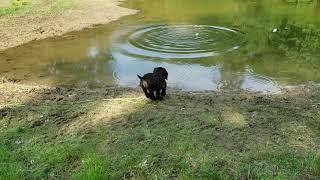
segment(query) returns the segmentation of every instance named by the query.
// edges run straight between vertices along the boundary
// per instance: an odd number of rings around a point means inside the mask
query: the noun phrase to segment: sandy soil
[[[45,8],[50,6],[51,1],[46,1],[44,6],[36,8],[41,9],[34,13],[27,12],[0,17],[0,35],[1,39],[0,44],[0,51],[8,48],[13,47],[35,40],[62,35],[69,32],[76,31],[98,24],[105,24],[119,19],[124,16],[133,14],[137,12],[136,10],[132,10],[125,8],[119,6],[120,1],[116,0],[75,0],[76,5],[70,8],[56,12],[50,12]]]

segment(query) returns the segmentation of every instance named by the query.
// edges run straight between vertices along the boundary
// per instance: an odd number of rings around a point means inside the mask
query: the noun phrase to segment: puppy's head
[[[137,75],[140,80],[140,86],[143,88],[148,88],[149,87],[148,83],[144,78],[139,75]]]
[[[153,73],[156,74],[158,74],[165,78],[167,81],[168,77],[168,73],[166,69],[162,67],[158,67],[154,68],[154,69]]]

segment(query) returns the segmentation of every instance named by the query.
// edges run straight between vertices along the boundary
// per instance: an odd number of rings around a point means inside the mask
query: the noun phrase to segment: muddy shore
[[[33,11],[24,11],[0,17],[0,35],[1,39],[0,44],[0,51],[13,47],[21,45],[34,40],[44,39],[50,37],[59,36],[69,32],[78,31],[82,29],[90,27],[94,25],[105,24],[117,20],[122,17],[136,13],[138,11],[125,8],[119,6],[122,1],[114,0],[75,0],[70,7],[59,9],[49,10],[51,1],[44,2],[34,5],[33,9],[38,9]]]

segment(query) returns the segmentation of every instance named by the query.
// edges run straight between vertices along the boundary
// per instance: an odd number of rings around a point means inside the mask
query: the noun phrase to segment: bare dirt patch
[[[120,1],[116,0],[75,0],[72,7],[65,9],[56,7],[52,11],[52,6],[49,6],[55,1],[39,1],[42,2],[38,4],[32,9],[38,9],[32,12],[26,10],[22,13],[18,13],[11,15],[0,17],[0,35],[1,39],[0,44],[0,51],[8,48],[13,47],[35,40],[62,35],[69,32],[76,31],[98,24],[105,24],[119,19],[124,16],[136,13],[138,11],[125,8],[119,6]]]

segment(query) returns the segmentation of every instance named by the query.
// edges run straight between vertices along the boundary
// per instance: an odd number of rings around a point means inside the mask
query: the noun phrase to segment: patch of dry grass
[[[140,90],[107,87],[99,89],[90,89],[78,87],[44,87],[23,85],[15,83],[5,82],[0,85],[3,89],[0,101],[0,159],[0,173],[2,178],[54,178],[63,179],[68,178],[85,179],[92,177],[97,179],[104,178],[195,178],[226,179],[235,177],[252,179],[269,178],[319,178],[319,151],[320,147],[319,130],[319,88],[313,88],[306,92],[267,96],[242,92],[234,93],[187,93],[170,90],[167,99],[161,102],[151,102],[145,99]],[[21,99],[17,105],[16,99]]]

